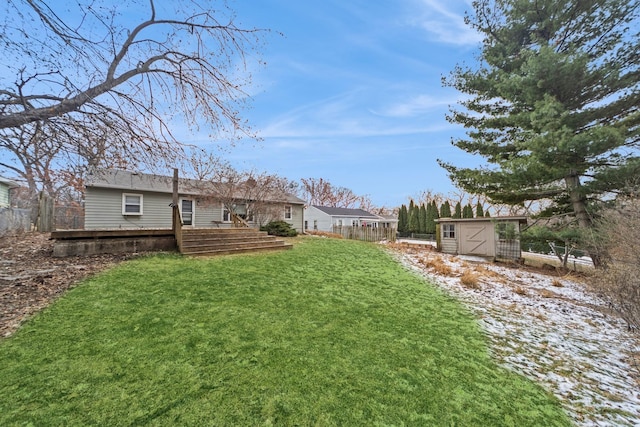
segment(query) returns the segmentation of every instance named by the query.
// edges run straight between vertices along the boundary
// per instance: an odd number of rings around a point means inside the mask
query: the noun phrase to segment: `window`
[[[447,238],[454,239],[455,237],[455,225],[453,224],[443,224],[442,227],[442,236],[443,238]]]
[[[253,221],[253,215],[248,209],[247,204],[233,204],[232,207],[232,211],[239,217],[247,221]],[[223,222],[230,222],[234,219],[232,219],[231,211],[223,204],[223,219],[222,217]]]
[[[288,205],[285,205],[284,210],[284,219],[288,220],[292,219],[292,206]]]
[[[497,236],[499,240],[515,240],[519,237],[514,223],[502,222],[498,222],[495,226]]]
[[[143,215],[143,195],[139,194],[123,193],[122,204],[122,215]]]
[[[194,223],[194,205],[193,200],[189,199],[181,199],[180,208],[181,217],[184,225],[188,226],[192,226]]]

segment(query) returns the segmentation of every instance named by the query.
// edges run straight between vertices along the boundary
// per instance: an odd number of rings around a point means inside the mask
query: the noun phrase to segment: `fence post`
[[[42,190],[39,195],[38,202],[38,213],[36,221],[36,231],[45,232],[51,232],[53,228],[54,210],[54,202],[52,198],[44,193]]]

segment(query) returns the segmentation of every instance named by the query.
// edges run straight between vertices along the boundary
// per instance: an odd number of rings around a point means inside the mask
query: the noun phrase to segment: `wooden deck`
[[[111,229],[89,230],[69,230],[55,231],[51,232],[51,238],[58,240],[94,239],[128,238],[151,237],[160,237],[173,236],[173,231],[169,228],[164,229]]]
[[[51,238],[55,240],[54,249],[54,256],[61,257],[79,255],[93,255],[101,253],[119,253],[166,250],[174,251],[178,249],[182,254],[196,256],[209,256],[227,254],[291,249],[292,245],[266,233],[250,228],[194,228],[182,227],[178,235],[178,240],[171,229],[112,229],[90,230],[74,230],[56,231],[51,233]]]

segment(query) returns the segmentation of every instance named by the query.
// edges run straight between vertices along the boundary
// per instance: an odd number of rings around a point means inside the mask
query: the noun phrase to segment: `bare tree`
[[[185,124],[192,129],[208,129],[212,135],[232,139],[253,134],[238,112],[248,97],[243,88],[250,82],[248,60],[261,62],[252,55],[261,38],[261,30],[242,28],[236,25],[233,12],[223,3],[214,10],[210,2],[179,0],[157,4],[152,0],[114,3],[101,0],[81,0],[71,8],[67,3],[39,0],[8,0],[2,7],[5,17],[0,19],[0,43],[5,69],[0,76],[0,150],[8,152],[14,162],[4,162],[0,166],[13,171],[33,186],[32,179],[47,180],[36,171],[76,157],[93,166],[116,156],[119,160],[134,159],[138,163],[157,164],[159,159],[173,158],[181,153],[182,145],[173,134],[172,124]]]
[[[25,183],[29,191],[30,196],[34,197],[38,191],[45,190],[52,196],[55,192],[52,174],[55,160],[62,148],[60,141],[56,139],[43,138],[40,123],[32,125],[8,130],[0,141],[0,149],[8,154],[8,157],[3,157],[0,161],[0,166],[10,171],[17,176]]]
[[[230,220],[242,222],[249,221],[261,226],[273,220],[278,220],[284,218],[284,206],[290,199],[296,188],[294,183],[285,178],[263,172],[237,170],[227,163],[214,156],[209,156],[210,162],[201,161],[206,157],[196,156],[192,165],[191,174],[197,179],[194,184],[198,191],[201,203],[222,204]]]
[[[304,178],[300,180],[302,184],[300,190],[301,198],[306,201],[308,205],[313,205],[333,207],[352,208],[372,208],[372,204],[368,196],[358,196],[351,190],[347,188],[334,186],[330,183],[322,178]]]
[[[593,288],[608,299],[613,309],[617,311],[628,324],[629,328],[640,332],[640,191],[634,195],[627,198],[619,198],[615,208],[606,210],[598,221],[596,231],[590,240],[591,246],[601,255],[604,262],[603,267],[597,270],[591,281]]]
[[[443,193],[435,192],[431,189],[427,189],[420,192],[420,193],[417,197],[413,197],[414,203],[418,205],[426,204],[434,201],[438,207],[448,198]]]

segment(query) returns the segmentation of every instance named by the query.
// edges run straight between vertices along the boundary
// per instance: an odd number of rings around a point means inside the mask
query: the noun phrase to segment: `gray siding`
[[[215,227],[218,222],[222,221],[223,210],[222,209],[222,204],[218,202],[207,202],[200,200],[196,201],[195,212],[195,227],[206,228]]]
[[[1,182],[0,183],[0,207],[6,207],[10,206],[9,195],[9,187],[5,184]]]
[[[87,187],[85,194],[85,229],[121,228],[171,228],[172,224],[171,210],[172,194],[143,191]],[[181,196],[181,198],[195,200],[194,207],[194,226],[202,228],[217,227],[231,227],[231,223],[220,223],[223,219],[223,209],[221,203],[198,200],[192,196]],[[134,194],[141,194],[143,198],[143,215],[122,215],[122,197],[123,193]],[[303,205],[292,205],[292,219],[286,221],[292,225],[298,232],[302,232],[303,224]],[[284,219],[284,207],[282,212],[278,220]]]
[[[314,227],[314,221],[317,221],[317,227],[317,231],[321,231],[332,232],[332,220],[331,216],[321,211],[313,206],[309,206],[305,212],[305,220],[308,224],[308,230],[312,231],[316,230]]]
[[[173,197],[169,194],[124,190],[87,187],[85,194],[85,229],[114,228],[171,228],[172,224],[170,203]],[[143,215],[122,215],[122,193],[143,194]]]
[[[299,233],[303,233],[304,221],[304,205],[292,205],[292,218],[289,220],[284,220],[293,226],[293,228]],[[284,211],[283,216],[284,218]]]
[[[457,254],[458,252],[458,243],[457,238],[453,239],[447,238],[441,238],[442,252],[452,254]],[[456,235],[457,237],[457,232]]]

